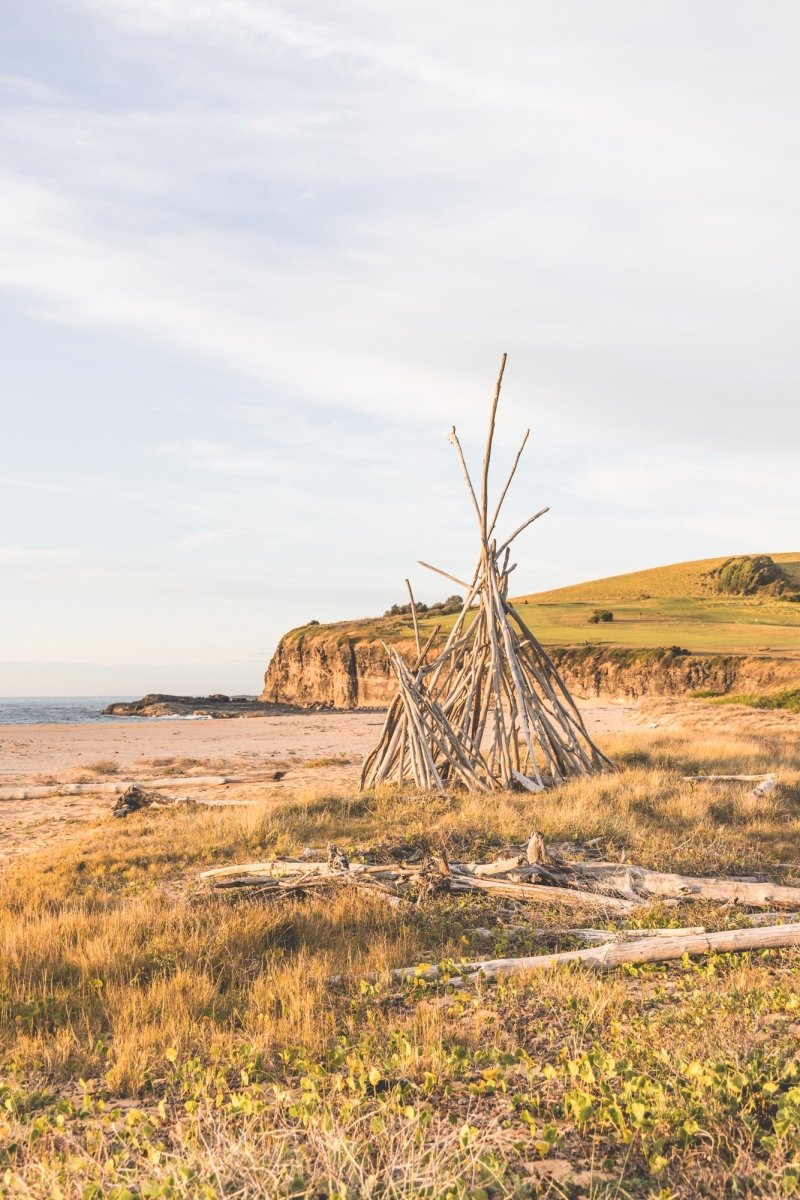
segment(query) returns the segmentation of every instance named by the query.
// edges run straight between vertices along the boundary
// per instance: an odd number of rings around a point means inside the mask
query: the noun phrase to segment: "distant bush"
[[[589,623],[595,624],[612,622],[614,619],[614,615],[612,611],[605,609],[595,609],[592,614],[588,619]]]
[[[420,602],[414,602],[417,614],[429,613],[445,615],[460,612],[463,606],[463,600],[461,596],[454,594],[446,599],[430,605]],[[384,616],[398,616],[411,614],[411,604],[408,602],[404,604],[394,604],[385,612]]]

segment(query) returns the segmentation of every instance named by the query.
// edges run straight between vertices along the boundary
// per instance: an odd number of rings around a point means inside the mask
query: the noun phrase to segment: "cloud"
[[[475,552],[457,470],[443,437],[455,418],[471,462],[481,453],[487,404],[501,351],[510,351],[498,441],[498,475],[526,425],[534,431],[507,514],[510,527],[547,502],[553,511],[520,550],[525,589],[736,548],[786,545],[794,539],[800,373],[793,332],[800,276],[800,167],[793,152],[800,97],[792,51],[800,23],[794,9],[779,3],[770,20],[748,3],[721,25],[710,6],[515,2],[490,9],[460,4],[283,4],[262,0],[76,0],[66,9],[45,0],[44,17],[20,6],[0,89],[0,298],[10,327],[2,385],[12,428],[0,451],[6,483],[26,489],[14,541],[44,548],[1,560],[24,584],[6,627],[69,636],[141,639],[169,611],[161,643],[210,635],[201,599],[218,607],[215,620],[242,639],[274,638],[303,612],[322,617],[384,609],[419,555],[469,570]],[[54,617],[50,581],[87,610]],[[70,562],[47,554],[68,543]]]

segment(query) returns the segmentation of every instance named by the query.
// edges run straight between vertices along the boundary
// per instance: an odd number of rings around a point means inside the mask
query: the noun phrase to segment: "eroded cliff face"
[[[800,682],[800,661],[732,655],[697,655],[677,653],[670,649],[629,650],[621,648],[571,647],[551,647],[547,650],[568,686],[578,696],[601,696],[625,698],[637,698],[645,696],[677,696],[700,690],[711,690],[723,693],[738,692],[762,692]]]
[[[635,650],[578,646],[547,649],[575,698],[590,696],[633,698],[645,696],[673,696],[704,689],[726,692],[760,692],[800,683],[800,662],[783,659],[721,655],[682,655],[668,649]],[[394,677],[382,642],[324,627],[306,627],[283,637],[266,672],[262,701],[308,706],[321,705],[346,708],[384,707],[391,701],[395,690]],[[416,656],[412,641],[392,641],[408,663]]]
[[[301,630],[290,633],[281,640],[265,675],[262,700],[308,706],[320,704],[341,708],[385,707],[390,703],[395,689],[387,654],[381,642],[328,631]],[[394,642],[395,646],[408,662],[415,655],[414,643]]]

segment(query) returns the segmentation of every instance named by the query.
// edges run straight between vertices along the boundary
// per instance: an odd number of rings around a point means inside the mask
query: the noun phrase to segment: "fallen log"
[[[483,979],[491,980],[518,972],[547,969],[572,963],[580,963],[597,970],[606,971],[623,964],[675,960],[685,956],[738,952],[768,948],[786,948],[800,945],[800,923],[756,929],[743,929],[719,932],[672,936],[656,936],[628,942],[610,942],[580,950],[537,956],[490,960],[461,964],[448,974],[474,982]],[[389,973],[392,979],[418,978],[428,981],[441,980],[445,974],[439,966],[396,968]]]
[[[686,900],[708,899],[757,907],[775,906],[796,908],[800,906],[800,889],[767,882],[713,877],[695,877],[649,870],[641,867],[616,863],[568,863],[568,867],[580,880],[589,881],[599,892],[608,889],[613,892],[630,891],[641,897],[642,901],[658,897]]]
[[[680,928],[658,928],[624,929],[612,931],[588,928],[569,928],[562,930],[538,930],[538,936],[560,936],[567,935],[592,944],[604,944],[609,942],[630,941],[638,941],[650,938],[663,938],[701,934],[706,932],[705,927],[695,926]]]
[[[536,847],[535,857],[548,857],[549,865],[527,864],[527,846],[493,863],[440,863],[436,868],[436,893],[478,891],[518,901],[561,904],[571,908],[595,908],[614,913],[628,913],[655,898],[674,903],[703,899],[738,904],[755,908],[800,910],[800,889],[757,879],[684,876],[621,863],[563,861]],[[344,882],[358,876],[364,884],[385,885],[397,893],[420,893],[420,885],[436,864],[405,866],[393,864],[351,864],[344,856],[341,866],[323,861],[277,859],[215,868],[200,873],[201,880],[221,880],[232,875],[249,881],[238,886],[256,886],[261,879],[294,877]],[[430,886],[422,892],[433,894]]]
[[[636,902],[603,893],[575,888],[568,888],[542,884],[522,883],[457,873],[454,871],[450,887],[451,891],[481,891],[517,900],[562,904],[568,907],[576,908],[595,907],[611,912],[629,913],[637,906]]]
[[[774,778],[773,773],[765,773],[761,774],[736,774],[728,775],[718,774],[706,775],[702,774],[694,775],[687,775],[682,777],[684,781],[691,782],[757,782]]]
[[[0,801],[20,801],[58,796],[68,796],[88,794],[121,795],[131,787],[138,786],[147,789],[169,789],[179,786],[206,786],[239,783],[265,782],[272,779],[272,775],[220,775],[176,776],[136,781],[131,778],[90,782],[54,784],[13,787],[9,786],[0,788]]]
[[[238,864],[206,870],[199,874],[199,879],[207,879],[240,873],[258,874],[265,877],[298,874],[330,874],[341,877],[344,872],[332,870],[326,861],[286,860],[272,860]],[[386,864],[370,864],[350,863],[348,869],[349,874],[367,875],[374,878],[397,879],[419,873],[419,867],[410,868]]]

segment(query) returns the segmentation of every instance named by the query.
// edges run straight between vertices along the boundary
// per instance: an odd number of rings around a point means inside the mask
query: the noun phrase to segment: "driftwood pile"
[[[598,861],[568,861],[547,848],[540,833],[534,833],[525,847],[515,847],[493,862],[456,863],[439,853],[415,862],[352,863],[338,846],[329,847],[327,861],[315,860],[313,850],[300,859],[244,863],[205,871],[200,878],[217,890],[233,890],[266,900],[330,892],[345,888],[360,889],[397,908],[407,903],[420,904],[434,896],[449,893],[482,892],[505,902],[558,904],[574,909],[594,909],[602,918],[624,919],[654,900],[675,904],[693,900],[709,900],[742,907],[781,910],[800,910],[800,889],[757,880],[686,876],[649,870],[635,865]],[[557,932],[591,943],[587,949],[518,959],[488,960],[460,964],[448,973],[493,978],[506,973],[573,962],[606,969],[627,962],[666,960],[692,954],[800,945],[800,923],[794,923],[797,911],[785,913],[790,924],[763,926],[762,921],[780,918],[780,910],[751,917],[749,921],[762,927],[707,934],[703,928],[609,931],[571,927]],[[441,978],[443,972],[437,967],[395,969],[393,977]]]
[[[460,461],[480,535],[480,556],[470,583],[426,563],[420,564],[465,588],[464,604],[441,652],[432,662],[427,661],[437,630],[422,647],[413,595],[408,583],[417,647],[417,660],[410,668],[394,648],[386,647],[397,678],[398,689],[377,744],[367,757],[361,775],[362,790],[384,782],[412,782],[425,790],[441,790],[455,783],[471,790],[522,789],[534,792],[577,775],[590,774],[614,767],[593,743],[575,703],[553,663],[508,597],[509,578],[517,564],[510,562],[511,546],[518,535],[549,509],[539,511],[501,541],[494,532],[530,431],[526,432],[496,506],[491,511],[487,492],[497,409],[506,360],[504,354],[492,402],[478,497],[454,426],[450,436]]]

